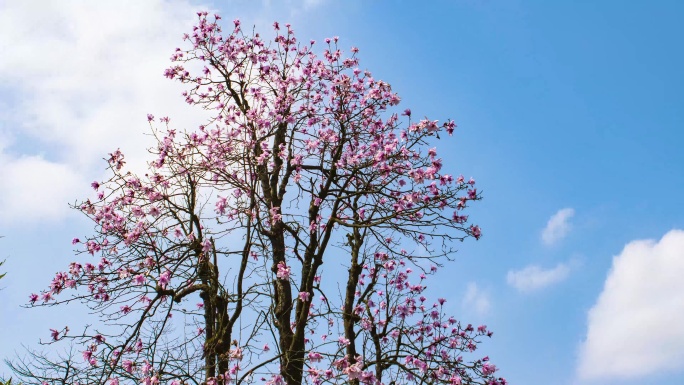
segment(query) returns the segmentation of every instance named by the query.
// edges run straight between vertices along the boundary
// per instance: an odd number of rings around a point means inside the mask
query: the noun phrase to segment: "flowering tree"
[[[100,323],[74,335],[68,328],[52,330],[52,342],[70,342],[71,351],[57,361],[38,354],[12,366],[28,383],[187,384],[265,383],[270,384],[334,383],[367,384],[505,384],[487,358],[472,357],[481,337],[492,335],[484,326],[465,325],[445,313],[444,299],[427,300],[426,281],[453,252],[452,242],[482,235],[463,212],[470,202],[480,199],[473,181],[445,173],[435,148],[427,148],[439,132],[453,133],[454,121],[411,120],[411,111],[391,112],[400,100],[388,84],[359,69],[356,47],[346,56],[337,48],[338,38],[326,39],[321,57],[315,55],[315,42],[299,43],[289,25],[274,24],[275,40],[269,43],[256,34],[245,34],[236,19],[231,33],[222,34],[218,17],[200,13],[198,24],[186,38],[188,49],[177,48],[165,76],[187,84],[186,102],[213,112],[211,121],[195,130],[176,131],[167,118],[148,117],[158,143],[147,173],[139,176],[126,171],[124,155],[118,150],[109,155],[110,180],[91,184],[98,195],[75,206],[95,223],[93,235],[72,240],[89,262],[72,262],[67,271],[57,273],[48,290],[31,296],[31,305],[50,307],[80,300],[99,316]],[[76,289],[71,296],[62,296],[67,289]]]

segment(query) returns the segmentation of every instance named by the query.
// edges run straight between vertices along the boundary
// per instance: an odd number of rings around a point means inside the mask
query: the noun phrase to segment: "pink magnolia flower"
[[[217,201],[215,205],[215,212],[218,214],[224,215],[226,211],[227,202],[227,198],[225,197],[218,197]]]
[[[152,368],[152,365],[146,360],[145,360],[141,368],[141,371],[143,375],[147,376],[150,372]]]
[[[133,278],[133,282],[137,285],[142,285],[145,283],[146,279],[144,275],[142,274],[138,274]]]
[[[360,378],[362,374],[363,362],[359,360],[354,364],[349,366],[342,371],[346,374],[347,374],[350,380],[359,379],[361,379]]]
[[[282,219],[282,215],[278,212],[280,212],[280,207],[272,207],[270,210],[270,212],[272,224],[274,224],[281,221]]]
[[[277,266],[277,278],[280,279],[286,280],[290,279],[290,276],[291,272],[290,267],[286,266],[284,262],[279,262]]]
[[[166,289],[170,281],[170,277],[171,273],[169,270],[166,270],[165,272],[161,274],[158,280],[159,285],[162,289]]]
[[[481,236],[481,231],[479,227],[480,226],[471,226],[470,229],[472,235],[477,239],[479,239]]]
[[[202,251],[206,253],[212,250],[212,244],[210,239],[205,239],[203,243],[202,244]]]
[[[482,365],[482,372],[484,376],[487,376],[492,374],[496,372],[497,370],[496,366],[492,364],[486,363]]]
[[[128,360],[124,360],[122,363],[122,366],[125,371],[129,373],[132,373],[133,371],[133,367],[134,365],[132,361]]]
[[[310,293],[308,292],[300,292],[299,295],[299,299],[304,302],[308,301],[310,297]]]
[[[271,379],[264,384],[267,385],[285,385],[285,382],[282,376],[280,375],[273,375]]]

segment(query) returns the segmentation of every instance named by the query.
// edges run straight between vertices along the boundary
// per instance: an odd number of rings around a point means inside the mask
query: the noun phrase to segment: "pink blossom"
[[[359,361],[354,364],[349,366],[343,370],[344,373],[348,375],[349,379],[352,380],[358,379],[361,377],[362,373],[363,362]]]
[[[138,285],[142,285],[145,283],[146,279],[144,275],[142,274],[137,274],[133,279],[134,284]]]
[[[227,203],[227,198],[225,197],[218,197],[217,201],[215,205],[215,212],[218,214],[225,215]]]
[[[308,292],[300,292],[299,295],[298,294],[300,300],[304,302],[308,301],[310,297],[310,293]]]
[[[475,239],[479,239],[481,236],[481,231],[479,227],[480,226],[471,226],[470,229],[471,233]]]
[[[267,385],[285,385],[285,382],[282,376],[280,375],[273,375],[271,379],[264,384]]]
[[[147,376],[150,372],[152,368],[151,364],[146,360],[145,360],[141,368],[141,371],[143,375]]]
[[[316,363],[320,362],[322,360],[322,356],[320,353],[316,352],[309,352],[308,357],[311,362]]]
[[[282,215],[278,212],[280,211],[280,207],[272,207],[270,210],[272,224],[274,224],[281,221],[282,217]]]
[[[290,267],[286,266],[284,262],[279,262],[277,266],[277,278],[280,279],[286,280],[290,279],[290,276],[291,272]]]
[[[133,362],[129,360],[125,360],[122,362],[122,366],[125,371],[129,373],[132,373],[133,369]]]
[[[158,280],[158,282],[159,286],[163,289],[167,289],[166,288],[170,281],[170,277],[171,273],[169,270],[166,270],[165,272],[161,274]]]
[[[496,372],[497,370],[496,366],[488,363],[486,363],[482,365],[482,369],[481,369],[484,376],[488,376]]]

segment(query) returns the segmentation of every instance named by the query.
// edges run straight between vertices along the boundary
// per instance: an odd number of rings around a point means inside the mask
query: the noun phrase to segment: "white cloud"
[[[564,263],[560,263],[553,268],[545,269],[536,265],[531,265],[519,270],[512,270],[507,273],[507,283],[511,286],[522,292],[531,292],[560,282],[564,280],[569,276],[571,269],[569,265]]]
[[[684,230],[671,230],[658,242],[651,240],[639,240],[628,243],[620,254],[614,257],[612,267],[607,277],[603,290],[596,303],[588,312],[586,340],[580,345],[577,373],[580,378],[589,379],[638,377],[666,370],[684,369],[684,278]]]
[[[563,239],[568,233],[571,227],[569,220],[574,216],[575,212],[573,208],[565,208],[560,210],[550,218],[541,235],[542,241],[547,245],[552,245]]]
[[[4,183],[0,195],[0,221],[23,219],[58,219],[65,211],[57,208],[84,196],[88,191],[87,179],[100,178],[106,165],[102,160],[107,153],[120,147],[127,156],[130,165],[142,164],[147,157],[146,149],[150,144],[146,114],[169,115],[175,128],[192,128],[204,122],[204,113],[200,110],[186,106],[180,94],[184,86],[163,78],[163,71],[170,63],[169,58],[175,47],[182,45],[182,33],[189,31],[196,18],[196,7],[183,0],[152,0],[143,2],[135,1],[101,2],[67,1],[53,2],[35,1],[3,2],[0,8],[0,126],[5,143],[0,143],[0,156],[3,160],[2,173],[13,175],[12,183]],[[16,209],[20,203],[26,205],[20,210]],[[25,204],[28,197],[32,198],[31,204]]]
[[[489,296],[484,290],[480,289],[476,283],[472,282],[468,284],[467,289],[462,302],[464,308],[468,309],[473,312],[479,316],[484,316],[489,313],[491,306]]]
[[[69,210],[68,203],[74,201],[77,186],[86,184],[82,177],[76,174],[67,166],[47,161],[39,157],[25,157],[7,160],[0,156],[0,179],[3,183],[4,192],[0,193],[0,221],[11,219],[13,223],[23,222],[52,220],[64,216]]]

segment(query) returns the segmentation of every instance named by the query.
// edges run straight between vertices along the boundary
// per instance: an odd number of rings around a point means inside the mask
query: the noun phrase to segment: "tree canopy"
[[[183,95],[187,103],[212,112],[212,119],[195,129],[174,127],[169,118],[148,117],[156,142],[146,174],[135,174],[127,170],[125,156],[119,149],[108,155],[110,179],[92,183],[96,195],[74,206],[93,222],[94,233],[73,239],[82,260],[57,273],[47,290],[30,296],[34,306],[55,306],[82,301],[98,318],[98,323],[75,333],[67,328],[52,329],[52,342],[69,346],[66,354],[54,359],[35,351],[30,359],[11,364],[25,383],[143,384],[327,384],[505,384],[487,358],[475,354],[481,338],[492,335],[485,325],[474,327],[446,314],[445,298],[426,299],[427,281],[452,255],[455,241],[481,237],[480,228],[469,221],[466,208],[480,197],[473,180],[447,173],[433,142],[454,132],[455,122],[413,118],[410,109],[397,110],[400,99],[387,84],[360,67],[356,47],[344,54],[335,36],[321,43],[298,41],[290,25],[274,23],[275,39],[266,41],[257,33],[246,33],[236,19],[228,33],[222,33],[219,16],[200,12],[197,25],[185,37],[186,46],[175,50],[165,76],[188,85]]]

